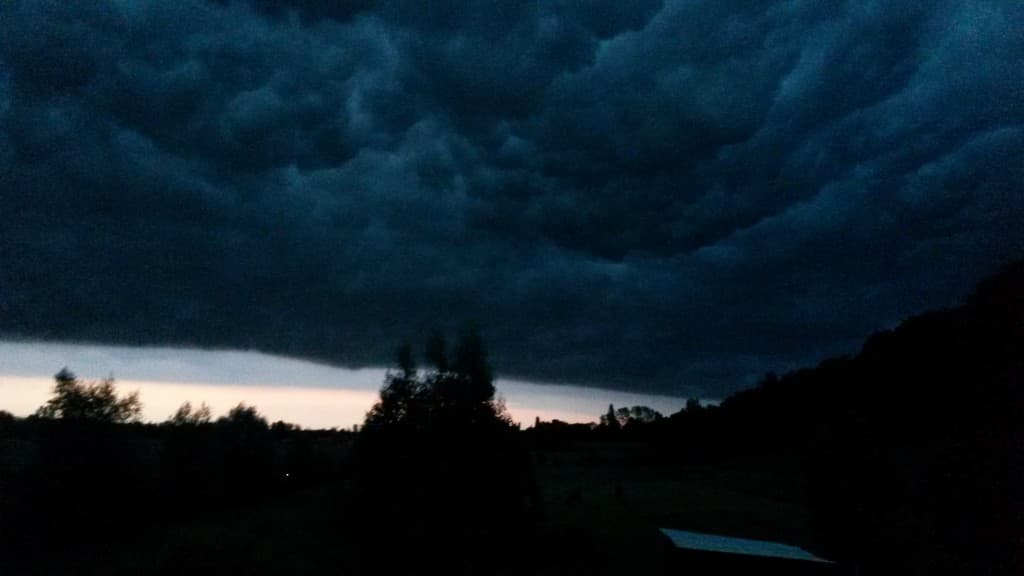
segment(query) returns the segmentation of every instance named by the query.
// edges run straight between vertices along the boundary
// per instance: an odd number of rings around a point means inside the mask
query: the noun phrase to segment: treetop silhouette
[[[53,395],[46,404],[37,410],[36,415],[40,417],[79,421],[91,421],[117,423],[136,422],[140,420],[142,406],[137,390],[119,398],[115,390],[113,377],[109,377],[98,382],[86,382],[80,380],[66,367],[55,375],[56,383],[53,390]]]

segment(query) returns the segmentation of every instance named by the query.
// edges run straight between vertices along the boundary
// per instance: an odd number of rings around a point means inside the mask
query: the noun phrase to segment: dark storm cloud
[[[574,2],[252,2],[4,2],[0,11],[0,331],[10,336],[251,347],[360,365],[387,362],[395,342],[471,322],[483,327],[500,373],[511,376],[719,397],[769,369],[780,370],[853,350],[866,334],[926,308],[953,303],[977,278],[1024,247],[1024,79],[1024,7],[1008,2]]]

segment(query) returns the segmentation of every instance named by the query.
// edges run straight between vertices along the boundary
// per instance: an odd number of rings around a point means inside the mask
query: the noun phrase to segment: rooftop
[[[740,538],[662,528],[661,532],[667,536],[677,548],[720,553],[769,557],[818,562],[830,562],[795,546],[775,542]]]

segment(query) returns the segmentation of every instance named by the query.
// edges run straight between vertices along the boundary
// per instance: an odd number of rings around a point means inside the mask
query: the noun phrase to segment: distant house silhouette
[[[756,574],[760,576],[791,576],[832,575],[840,573],[838,565],[830,561],[818,557],[798,547],[774,542],[731,537],[663,528],[661,532],[666,541],[666,574],[694,575],[715,574]]]

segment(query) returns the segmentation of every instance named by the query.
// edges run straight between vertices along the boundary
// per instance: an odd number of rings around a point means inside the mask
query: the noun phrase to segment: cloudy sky
[[[855,350],[866,335],[912,313],[957,302],[975,281],[1024,251],[1024,2],[1003,0],[896,2],[805,0],[443,2],[401,1],[90,1],[4,0],[0,8],[0,331],[5,339],[250,349],[358,367],[383,367],[398,341],[420,342],[430,330],[480,326],[499,374],[519,380],[584,384],[622,390],[721,397],[769,370],[782,370]]]

